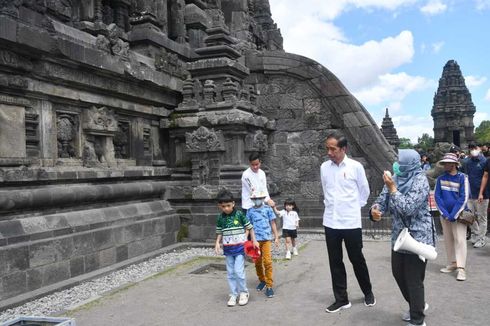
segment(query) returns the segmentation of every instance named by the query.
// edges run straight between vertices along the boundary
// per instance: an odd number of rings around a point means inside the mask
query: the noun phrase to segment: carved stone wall
[[[249,152],[260,151],[271,183],[269,190],[275,196],[294,195],[308,207],[307,213],[316,223],[321,215],[318,169],[324,155],[322,140],[329,130],[340,129],[345,131],[351,143],[350,153],[366,166],[375,193],[379,185],[378,174],[392,162],[393,153],[367,112],[329,71],[308,59],[283,53],[281,33],[272,19],[268,0],[175,0],[159,1],[137,0],[91,0],[85,1],[51,0],[0,1],[0,309],[19,302],[26,293],[38,293],[72,282],[74,278],[151,254],[174,242],[181,226],[187,226],[191,240],[204,240],[215,236],[216,194],[220,188],[227,187],[239,198],[241,173],[247,168]]]

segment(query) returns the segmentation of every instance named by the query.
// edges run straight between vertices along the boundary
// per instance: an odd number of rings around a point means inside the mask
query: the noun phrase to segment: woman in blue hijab
[[[398,236],[404,227],[408,228],[412,237],[418,241],[435,247],[436,237],[434,223],[429,212],[428,199],[430,189],[428,181],[420,165],[420,156],[414,149],[400,149],[398,161],[393,164],[394,177],[391,177],[390,173],[384,173],[383,178],[385,185],[381,193],[371,208],[370,216],[373,221],[379,221],[383,215],[389,212],[392,218],[392,235],[391,239],[392,247],[391,257],[392,273],[404,298],[409,303],[409,311],[403,314],[402,319],[409,322],[409,325],[425,325],[424,320],[425,316],[424,311],[428,309],[425,299],[424,282],[426,266],[426,261],[422,261],[417,254],[407,251],[394,251],[393,247]]]

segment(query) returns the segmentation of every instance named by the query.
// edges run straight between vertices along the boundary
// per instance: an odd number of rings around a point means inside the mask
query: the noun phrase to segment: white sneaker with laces
[[[246,305],[248,303],[249,299],[249,293],[247,292],[241,292],[239,296],[239,299],[238,304],[241,306]]]
[[[291,259],[291,252],[288,250],[286,253],[286,257],[285,258],[287,259]]]
[[[232,307],[236,305],[237,301],[237,297],[234,295],[230,295],[227,304],[228,307]]]
[[[404,312],[402,316],[402,320],[405,321],[410,321],[410,312],[409,310],[405,312]],[[429,309],[429,305],[426,301],[424,308],[424,312],[428,310]]]
[[[299,254],[297,248],[295,247],[293,247],[293,255],[297,256]]]
[[[485,246],[486,244],[486,240],[482,238],[480,239],[479,239],[474,243],[473,247],[476,248],[481,248]]]

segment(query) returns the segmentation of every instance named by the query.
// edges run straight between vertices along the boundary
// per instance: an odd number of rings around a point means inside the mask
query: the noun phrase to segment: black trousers
[[[408,303],[410,312],[411,324],[418,325],[423,324],[425,316],[424,312],[425,302],[425,296],[424,283],[426,266],[427,262],[422,262],[416,254],[410,254],[400,253],[392,251],[391,257],[392,273],[404,298]]]
[[[360,287],[365,296],[372,292],[372,288],[369,274],[365,259],[362,252],[363,243],[362,242],[362,229],[334,229],[325,227],[325,236],[328,254],[334,296],[336,302],[345,303],[349,302],[347,291],[347,283],[346,270],[343,261],[343,257],[342,242],[344,241],[348,256],[350,261],[353,266],[354,272]]]

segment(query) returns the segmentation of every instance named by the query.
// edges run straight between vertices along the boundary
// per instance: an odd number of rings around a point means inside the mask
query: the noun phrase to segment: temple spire
[[[472,101],[470,92],[466,86],[465,81],[459,66],[455,60],[449,60],[444,67],[437,91],[434,97],[433,107],[431,112],[434,122],[434,139],[435,143],[442,142],[448,142],[464,148],[474,140],[474,130],[473,119],[476,109]]]
[[[392,145],[395,150],[397,149],[400,143],[399,137],[398,137],[396,129],[389,114],[388,108],[386,108],[385,115],[383,119],[382,124],[380,129],[390,145]]]

